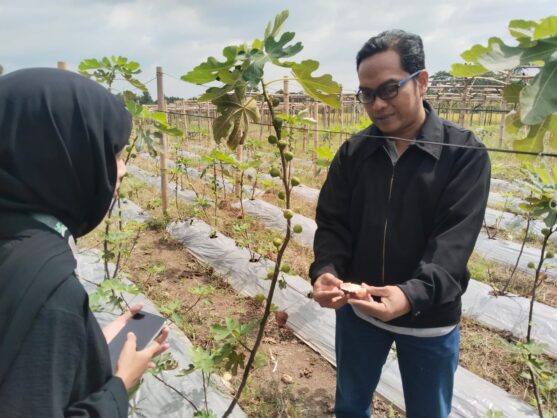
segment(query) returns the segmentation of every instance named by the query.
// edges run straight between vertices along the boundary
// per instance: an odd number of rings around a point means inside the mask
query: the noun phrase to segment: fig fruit
[[[352,297],[355,297],[359,299],[363,299],[366,297],[367,293],[366,289],[360,285],[352,283],[344,283],[340,285],[340,289],[347,294],[348,294]]]
[[[271,176],[272,177],[279,177],[281,173],[279,169],[275,167],[274,167],[270,169],[269,173]]]

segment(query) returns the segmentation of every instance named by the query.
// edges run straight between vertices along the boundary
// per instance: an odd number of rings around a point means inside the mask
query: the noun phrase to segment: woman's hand
[[[127,311],[112,322],[103,328],[103,333],[106,340],[107,344],[117,335],[120,330],[122,330],[128,321],[130,319],[136,314],[140,312],[143,308],[143,304],[136,304]]]
[[[159,336],[147,347],[140,351],[136,351],[136,336],[133,332],[128,333],[126,342],[124,345],[117,362],[115,376],[121,378],[125,386],[128,391],[138,384],[143,374],[150,368],[156,367],[152,360],[153,358],[168,349],[169,344],[164,343],[169,333],[169,329],[166,325]]]

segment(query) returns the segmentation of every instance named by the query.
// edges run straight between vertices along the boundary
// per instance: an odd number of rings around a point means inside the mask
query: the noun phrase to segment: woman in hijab
[[[93,230],[105,216],[124,168],[120,154],[127,143],[131,129],[131,118],[120,100],[96,83],[77,74],[60,70],[36,68],[16,71],[0,78],[0,417],[127,417],[128,404],[127,391],[135,385],[147,369],[153,366],[151,358],[168,348],[164,341],[169,332],[167,327],[158,339],[142,351],[135,351],[135,335],[129,334],[113,375],[111,368],[107,342],[141,306],[137,306],[107,327],[104,335],[89,308],[87,294],[75,275],[76,262],[69,245],[72,236],[77,238]]]

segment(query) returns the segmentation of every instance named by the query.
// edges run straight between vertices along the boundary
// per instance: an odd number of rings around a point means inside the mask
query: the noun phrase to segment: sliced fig
[[[359,299],[362,299],[366,297],[367,291],[360,285],[353,283],[344,283],[340,285],[340,289],[351,296],[353,296]]]

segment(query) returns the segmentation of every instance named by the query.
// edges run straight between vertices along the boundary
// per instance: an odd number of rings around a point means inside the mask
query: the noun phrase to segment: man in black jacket
[[[374,123],[344,143],[337,152],[320,195],[316,213],[317,229],[314,245],[315,259],[310,269],[315,300],[323,307],[336,309],[337,386],[335,411],[337,418],[370,417],[372,395],[378,383],[382,367],[394,341],[396,345],[408,417],[446,417],[450,413],[454,375],[458,363],[461,298],[469,279],[467,264],[482,225],[489,190],[490,166],[488,154],[480,141],[469,131],[439,118],[424,99],[428,83],[421,37],[399,30],[391,30],[369,39],[356,56],[360,88],[357,97]],[[368,293],[364,299],[357,299],[339,289],[343,282],[362,283]]]

